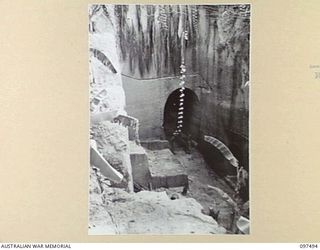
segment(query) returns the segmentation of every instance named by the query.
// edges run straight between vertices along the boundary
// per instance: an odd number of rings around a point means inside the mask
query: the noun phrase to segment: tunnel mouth
[[[200,129],[200,115],[199,100],[196,94],[189,88],[185,88],[183,92],[185,94],[184,98],[183,109],[183,117],[182,121],[183,121],[182,133],[186,135],[190,135],[192,139],[198,141],[199,137]],[[169,139],[173,134],[177,127],[180,97],[181,92],[181,88],[175,90],[171,93],[167,99],[164,109],[164,113],[163,126],[166,138]]]

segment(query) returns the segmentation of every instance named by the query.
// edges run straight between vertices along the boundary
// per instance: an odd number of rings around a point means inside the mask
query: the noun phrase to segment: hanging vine
[[[159,5],[159,13],[158,20],[160,24],[161,29],[166,30],[167,32],[168,28],[168,20],[165,6],[161,5],[160,7]]]
[[[192,20],[192,24],[195,30],[196,29],[198,28],[198,21],[199,23],[198,17],[199,13],[198,12],[197,6],[192,6],[191,9]]]
[[[185,57],[186,45],[185,47],[186,41],[187,39],[188,41],[188,33],[186,29],[186,19],[184,14],[184,10],[185,6],[180,6],[179,30],[178,34],[180,34],[181,44],[181,55],[180,76],[180,81],[179,85],[180,87],[179,92],[180,90],[179,101],[179,107],[178,109],[176,129],[173,135],[177,135],[181,133],[183,128],[184,107],[184,102],[185,92],[184,94],[185,86],[186,74]]]

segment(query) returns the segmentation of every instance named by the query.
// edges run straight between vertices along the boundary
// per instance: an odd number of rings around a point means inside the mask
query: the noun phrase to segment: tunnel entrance
[[[199,100],[195,93],[191,89],[185,88],[184,92],[185,96],[184,97],[184,105],[183,124],[182,133],[186,134],[190,134],[193,139],[197,141],[199,139],[200,127],[200,120],[201,116],[200,109]],[[178,115],[180,89],[177,89],[171,93],[168,98],[165,105],[164,112],[164,121],[163,125],[165,134],[168,140],[172,135],[176,128],[177,121]]]

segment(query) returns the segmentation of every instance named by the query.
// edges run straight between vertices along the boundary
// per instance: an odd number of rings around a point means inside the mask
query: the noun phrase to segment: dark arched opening
[[[182,133],[191,135],[192,139],[197,140],[199,139],[200,127],[200,117],[201,119],[200,107],[198,98],[194,92],[190,89],[186,88],[184,91],[185,96],[184,97],[184,102],[183,124]],[[170,94],[166,102],[164,110],[164,120],[163,125],[166,137],[168,138],[172,135],[176,128],[178,115],[179,103],[180,89],[177,89]]]

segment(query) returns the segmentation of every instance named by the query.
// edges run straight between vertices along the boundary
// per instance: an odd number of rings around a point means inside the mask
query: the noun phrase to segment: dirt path
[[[190,189],[186,197],[191,197],[197,200],[204,208],[204,212],[208,214],[209,212],[209,207],[213,207],[216,212],[219,211],[217,222],[224,227],[230,231],[233,219],[232,214],[234,210],[235,204],[233,200],[231,200],[234,194],[234,192],[225,181],[218,176],[208,165],[204,160],[201,154],[197,150],[193,148],[190,154],[186,154],[182,149],[178,149],[175,151],[175,155],[177,158],[183,165],[186,169],[188,174],[189,182]],[[208,185],[217,188],[215,189],[208,187]]]

